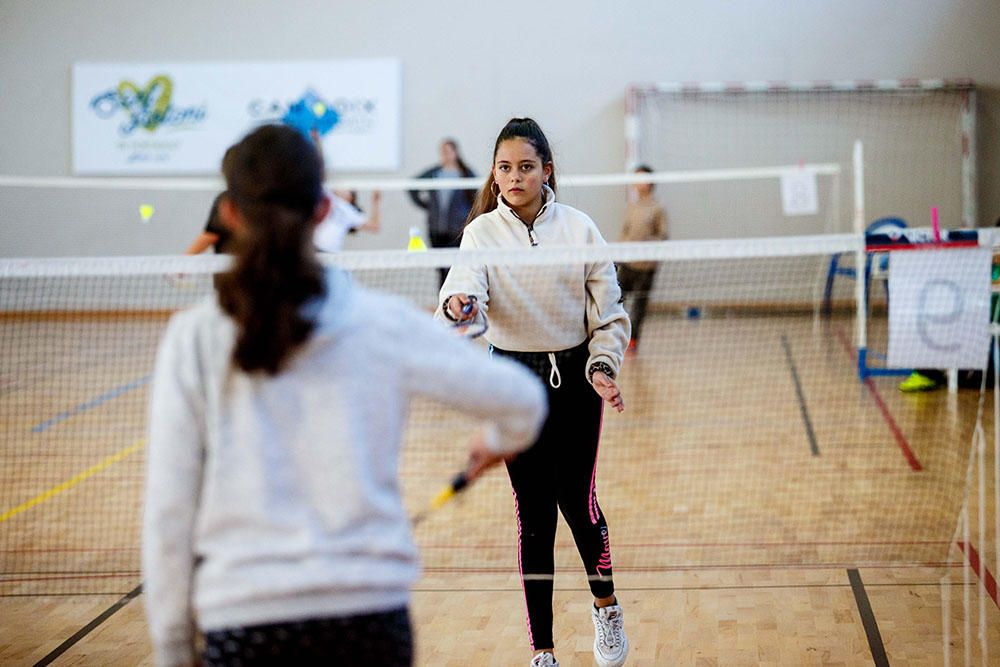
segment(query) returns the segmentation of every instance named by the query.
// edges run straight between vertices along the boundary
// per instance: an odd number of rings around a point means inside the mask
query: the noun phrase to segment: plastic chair
[[[823,315],[829,316],[832,311],[832,293],[835,276],[840,275],[857,280],[857,272],[856,267],[839,266],[840,258],[844,253],[837,253],[831,256],[825,288],[822,310]],[[907,224],[903,219],[896,217],[886,217],[873,221],[865,230],[866,237],[875,234],[891,234],[895,231],[907,228]],[[866,253],[866,259],[864,271],[865,289],[867,294],[872,272],[873,253]],[[888,269],[888,255],[884,254],[880,259],[878,267],[883,272]],[[888,282],[885,286],[887,299],[888,297]]]

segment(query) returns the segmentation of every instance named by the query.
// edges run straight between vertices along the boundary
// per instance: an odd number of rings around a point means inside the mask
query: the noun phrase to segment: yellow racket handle
[[[451,483],[434,496],[427,509],[417,514],[412,520],[412,524],[416,525],[422,522],[427,517],[429,513],[435,511],[444,505],[467,486],[469,482],[465,471],[455,476]]]
[[[443,489],[431,500],[430,505],[431,509],[438,509],[448,502],[456,493],[454,489],[449,484],[449,486]]]

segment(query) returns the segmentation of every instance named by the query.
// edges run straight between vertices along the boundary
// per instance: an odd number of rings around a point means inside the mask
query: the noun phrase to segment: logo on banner
[[[247,110],[251,118],[259,122],[282,122],[298,129],[308,136],[315,129],[322,137],[334,131],[339,134],[366,134],[375,130],[378,117],[378,104],[376,98],[364,97],[338,97],[328,101],[310,86],[301,97],[290,102],[274,99],[255,98],[250,101]]]
[[[314,136],[318,133],[333,168],[345,170],[398,170],[400,158],[401,73],[399,61],[387,58],[312,61],[216,62],[106,62],[73,64],[72,101],[73,171],[79,174],[216,174],[226,148],[246,133],[265,123],[284,124]]]
[[[340,116],[333,108],[314,91],[309,88],[300,99],[291,104],[281,120],[285,124],[297,129],[305,135],[310,138],[314,131],[321,136],[328,134],[339,122]]]
[[[128,164],[169,164],[182,145],[178,137],[164,136],[163,130],[186,130],[198,127],[204,123],[207,115],[206,106],[178,106],[173,101],[174,83],[168,75],[156,75],[142,87],[129,79],[121,80],[116,87],[94,96],[89,103],[90,109],[101,119],[122,119],[117,129],[121,139],[116,145]]]
[[[154,77],[142,88],[132,81],[122,80],[115,88],[96,95],[90,102],[90,107],[101,118],[109,119],[123,114],[125,118],[119,128],[120,135],[130,136],[140,129],[152,133],[163,127],[178,128],[191,127],[202,123],[206,116],[205,106],[178,107],[172,103],[173,83],[169,76],[159,75]]]

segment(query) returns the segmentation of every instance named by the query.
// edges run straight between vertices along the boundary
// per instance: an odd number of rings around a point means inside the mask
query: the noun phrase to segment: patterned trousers
[[[376,665],[388,667],[411,667],[413,655],[412,633],[408,610],[403,608],[395,611],[338,618],[324,618],[224,629],[206,633],[202,662],[207,667],[239,667],[281,665]]]

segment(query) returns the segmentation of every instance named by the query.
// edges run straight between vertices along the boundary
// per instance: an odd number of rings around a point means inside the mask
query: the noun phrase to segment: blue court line
[[[128,392],[146,385],[151,380],[151,374],[115,388],[87,402],[80,404],[73,408],[36,425],[30,430],[34,433],[43,432],[63,421],[99,406]]]

